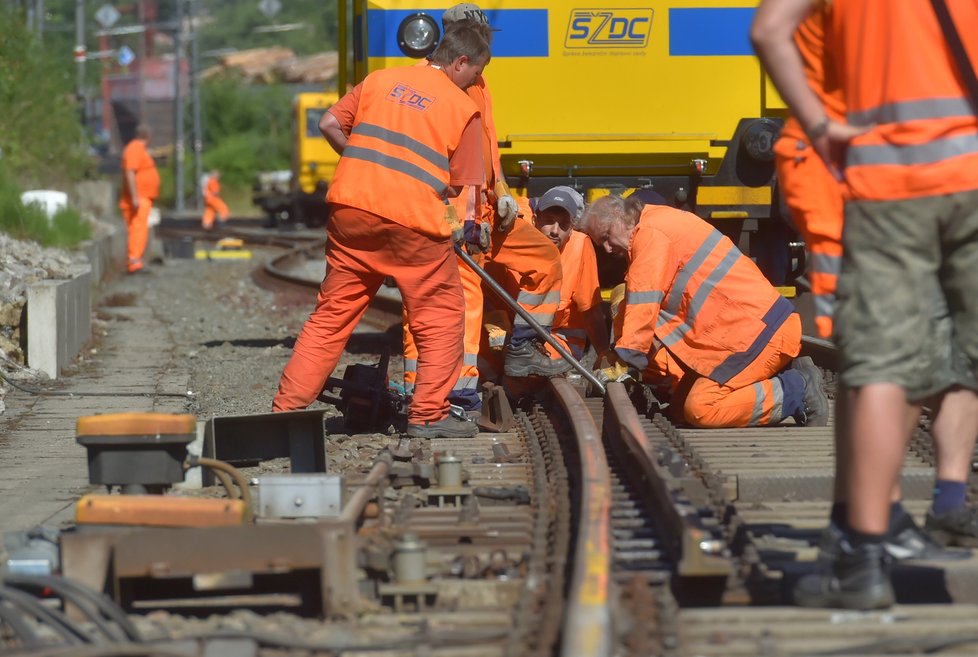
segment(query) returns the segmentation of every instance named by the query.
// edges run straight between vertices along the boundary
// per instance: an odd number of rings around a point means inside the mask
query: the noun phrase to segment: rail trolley
[[[790,279],[792,233],[785,223],[774,176],[773,146],[787,111],[752,51],[748,34],[756,3],[746,0],[623,0],[612,3],[590,3],[579,0],[483,0],[480,4],[495,31],[492,61],[485,73],[492,95],[503,169],[510,186],[532,197],[559,183],[574,186],[590,200],[611,192],[627,195],[638,189],[654,190],[670,205],[693,211],[715,225],[753,256],[778,286]],[[374,70],[409,64],[433,52],[441,35],[441,16],[453,0],[339,0],[340,68],[339,89],[348,89]]]

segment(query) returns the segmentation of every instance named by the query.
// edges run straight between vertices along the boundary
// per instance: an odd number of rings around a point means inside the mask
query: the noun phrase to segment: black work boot
[[[533,375],[548,377],[555,376],[566,373],[572,366],[562,358],[552,358],[544,343],[532,339],[515,346],[511,343],[507,345],[504,369],[506,375],[513,377],[525,377]]]
[[[470,420],[458,418],[450,414],[443,419],[433,422],[427,422],[423,424],[409,424],[407,428],[407,436],[414,438],[460,438],[476,436],[479,432],[478,426]]]
[[[867,610],[888,608],[894,604],[895,598],[889,575],[889,560],[882,543],[864,543],[854,547],[844,538],[838,543],[839,551],[830,568],[804,577],[796,584],[793,594],[795,603],[803,607],[836,608]]]
[[[816,366],[811,358],[806,356],[794,359],[791,368],[800,374],[805,384],[804,411],[794,416],[799,424],[805,426],[827,426],[829,419],[829,401],[825,391],[821,370]]]
[[[944,561],[967,559],[971,556],[970,551],[949,549],[943,546],[925,531],[921,529],[909,514],[904,513],[891,524],[884,542],[884,548],[893,560],[921,560]]]
[[[928,511],[924,527],[927,532],[943,545],[948,545],[964,547],[978,547],[978,512],[968,504],[959,508],[936,516],[932,511]]]

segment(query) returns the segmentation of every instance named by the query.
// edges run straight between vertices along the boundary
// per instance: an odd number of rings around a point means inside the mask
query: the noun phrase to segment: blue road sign
[[[122,45],[117,52],[117,60],[119,65],[125,67],[129,66],[135,59],[135,53],[126,45]]]

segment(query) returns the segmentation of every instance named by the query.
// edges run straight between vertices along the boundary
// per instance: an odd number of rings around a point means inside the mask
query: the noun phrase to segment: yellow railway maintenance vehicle
[[[261,173],[256,182],[253,197],[254,203],[260,207],[275,221],[288,221],[309,225],[321,225],[329,217],[325,200],[326,191],[335,171],[339,156],[325,140],[319,130],[318,125],[323,113],[338,100],[337,92],[307,92],[298,94],[293,98],[292,113],[292,162],[290,171]]]
[[[774,182],[773,145],[786,112],[783,103],[767,80],[747,38],[757,0],[622,0],[611,3],[559,0],[484,0],[479,3],[494,30],[493,59],[485,74],[492,96],[503,170],[511,186],[533,197],[558,183],[574,186],[591,200],[603,194],[653,190],[669,204],[692,211],[713,223],[756,257],[774,283],[781,284],[788,275],[790,232],[781,219]],[[340,0],[340,89],[347,89],[374,70],[410,64],[432,52],[441,35],[441,16],[453,0]]]

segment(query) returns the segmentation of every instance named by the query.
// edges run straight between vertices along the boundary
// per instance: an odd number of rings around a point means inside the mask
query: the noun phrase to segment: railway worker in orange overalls
[[[543,327],[551,327],[560,297],[560,252],[528,222],[516,222],[518,207],[502,176],[491,98],[485,79],[481,77],[466,91],[482,114],[484,131],[483,148],[485,175],[475,192],[475,207],[467,207],[471,194],[463,194],[455,199],[459,214],[466,218],[466,242],[468,251],[481,266],[487,258],[513,272],[521,284],[517,300]],[[478,367],[479,346],[483,328],[483,298],[482,281],[467,265],[459,261],[465,297],[465,328],[463,369],[449,399],[472,417],[477,415],[482,403],[478,393],[479,372]],[[567,371],[570,367],[557,353],[538,339],[530,326],[517,316],[513,333],[506,348],[505,369],[508,375],[518,377],[534,375],[553,376]],[[456,25],[465,23],[482,27],[491,38],[487,17],[476,4],[462,3],[447,9],[441,18],[446,33]],[[408,394],[412,394],[415,375],[415,355],[417,351],[409,326],[404,338],[405,388]]]
[[[136,130],[136,136],[124,148],[121,158],[122,180],[120,194],[119,207],[128,231],[128,253],[127,272],[131,274],[145,272],[143,259],[149,236],[149,217],[153,203],[159,194],[160,180],[158,171],[153,159],[147,150],[151,135],[148,125],[140,124]]]
[[[220,196],[221,185],[220,187],[219,171],[215,169],[208,175],[204,186],[203,197],[205,207],[202,219],[202,227],[206,230],[210,230],[214,224],[215,214],[219,223],[223,225],[226,221],[229,213],[228,206]]]
[[[584,199],[575,189],[565,186],[556,186],[532,201],[522,198],[516,199],[521,211],[519,221],[526,221],[525,217],[532,217],[532,224],[559,249],[562,270],[561,297],[550,334],[566,347],[576,359],[583,360],[589,354],[590,361],[597,361],[608,351],[609,343],[606,321],[602,307],[596,257],[592,243],[585,234],[573,229],[584,210]],[[490,374],[499,368],[494,354],[502,345],[506,334],[512,330],[513,312],[490,294],[486,303],[485,323],[487,331],[480,354],[480,365],[485,364],[486,374]],[[486,269],[514,295],[519,289],[518,282],[505,268],[489,263]],[[589,344],[594,350],[588,352]]]
[[[326,112],[320,122],[321,133],[341,155],[327,199],[332,208],[326,249],[327,269],[316,306],[297,339],[294,352],[283,373],[273,405],[275,411],[302,409],[315,400],[338,362],[348,338],[387,275],[396,281],[418,342],[418,377],[408,416],[407,435],[421,438],[474,436],[479,429],[472,421],[451,416],[447,397],[457,379],[462,361],[463,297],[452,241],[463,241],[463,228],[447,199],[469,185],[480,185],[484,177],[481,152],[482,127],[479,111],[463,90],[478,80],[490,57],[490,46],[479,29],[461,25],[445,34],[428,66],[412,66],[376,71]]]
[[[827,164],[845,176],[843,255],[833,333],[840,353],[840,378],[850,410],[845,469],[839,469],[848,506],[843,536],[825,557],[830,567],[797,583],[794,601],[805,606],[869,609],[888,607],[895,601],[886,546],[892,489],[898,483],[906,449],[925,405],[932,409],[935,438],[946,429],[952,450],[969,460],[978,434],[978,276],[978,148],[978,92],[967,83],[978,63],[978,6],[969,1],[930,2],[926,0],[835,0],[821,4],[827,18],[825,48],[836,68],[845,101],[845,119],[833,119],[807,82],[794,39],[797,28],[814,9],[811,0],[782,0],[760,4],[750,35],[773,82],[810,138],[814,149]],[[928,512],[925,528],[942,538],[977,533],[978,512],[964,504],[945,513]],[[967,482],[958,482],[958,496],[966,495]]]
[[[666,376],[673,377],[677,393],[672,405],[683,420],[696,427],[715,428],[775,425],[792,416],[800,424],[827,425],[829,408],[821,373],[809,358],[794,359],[800,353],[801,322],[792,305],[773,288],[756,266],[730,240],[694,214],[669,207],[644,204],[639,200],[609,196],[598,199],[585,212],[582,225],[595,244],[610,254],[628,259],[624,308],[619,312],[621,327],[610,355],[613,359],[653,380]],[[671,367],[662,371],[663,360]]]

